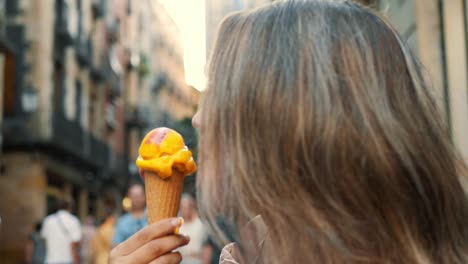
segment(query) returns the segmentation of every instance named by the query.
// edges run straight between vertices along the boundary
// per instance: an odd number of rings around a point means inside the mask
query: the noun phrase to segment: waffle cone
[[[146,197],[146,200],[148,212],[148,217],[149,225],[163,219],[176,217],[178,212],[183,186],[184,176],[181,174],[175,171],[173,175],[165,179],[163,179],[154,173],[147,171],[144,173]]]

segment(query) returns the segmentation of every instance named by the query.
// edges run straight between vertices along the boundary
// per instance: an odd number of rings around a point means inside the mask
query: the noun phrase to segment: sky
[[[182,37],[184,52],[184,60],[186,79],[187,83],[202,91],[205,87],[205,81],[204,69],[206,62],[206,35],[205,31],[206,26],[205,21],[205,0],[158,0],[166,9],[180,29]]]

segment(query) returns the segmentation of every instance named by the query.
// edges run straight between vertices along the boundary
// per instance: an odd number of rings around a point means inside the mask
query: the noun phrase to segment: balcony
[[[11,53],[15,51],[14,45],[5,35],[0,32],[0,53]]]
[[[88,132],[82,129],[81,125],[74,121],[70,121],[60,114],[53,114],[52,121],[52,137],[50,141],[54,148],[61,152],[68,153],[92,167],[96,169],[108,168],[109,152],[109,147],[103,142],[92,135]]]
[[[68,27],[69,23],[67,13],[68,15],[68,5],[67,1],[63,0],[55,0],[55,50],[62,50],[67,47],[73,45],[74,41],[74,38]]]
[[[79,123],[69,120],[61,114],[57,113],[51,113],[51,131],[50,135],[46,135],[43,131],[48,130],[43,127],[46,123],[38,122],[40,113],[37,112],[29,116],[25,115],[6,118],[3,125],[2,130],[4,137],[4,148],[7,150],[37,150],[45,153],[59,160],[70,161],[81,168],[100,173],[110,169],[111,165],[115,167],[111,162],[111,157],[113,154],[108,144],[95,137],[83,129]]]
[[[76,57],[76,59],[81,67],[88,67],[92,65],[92,45],[90,40],[88,38],[87,40],[77,39],[75,43]]]
[[[169,81],[168,75],[166,73],[162,72],[158,74],[158,75],[153,81],[152,87],[151,90],[154,94],[157,94]]]
[[[106,81],[110,89],[111,94],[114,96],[121,96],[123,88],[122,87],[122,73],[123,71],[122,66],[119,61],[114,49],[111,48],[104,57],[104,62],[102,68],[102,70],[105,76]]]
[[[84,154],[87,155],[93,158],[96,165],[100,167],[105,167],[105,168],[109,167],[109,160],[110,150],[107,144],[106,144],[100,140],[91,135],[89,136],[90,144],[90,152]]]
[[[120,37],[120,20],[117,18],[112,18],[112,20],[108,21],[106,24],[107,41],[111,44],[114,44],[119,41]]]
[[[66,25],[60,25],[60,24],[56,26],[55,31],[55,47],[60,50],[72,45],[73,45],[74,39],[72,35],[69,31]]]
[[[98,19],[102,18],[104,15],[104,9],[103,4],[101,0],[93,0],[92,5],[92,9],[93,19],[97,20]]]
[[[100,68],[93,65],[92,65],[90,69],[90,74],[91,80],[95,82],[96,83],[103,83],[106,79],[106,75],[104,71]]]
[[[21,1],[15,0],[2,0],[0,2],[4,2],[4,9],[9,16],[15,16],[21,13],[20,2]]]

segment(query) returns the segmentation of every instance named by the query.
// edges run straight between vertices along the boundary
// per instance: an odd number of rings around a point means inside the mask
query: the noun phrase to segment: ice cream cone
[[[175,131],[168,128],[158,128],[149,132],[142,141],[139,151],[139,156],[136,163],[140,170],[140,175],[144,177],[145,184],[148,214],[148,219],[150,224],[166,218],[176,217],[183,189],[183,183],[185,176],[192,174],[196,171],[196,165],[192,157],[192,154],[185,145],[182,136]]]
[[[173,176],[166,178],[161,178],[153,172],[149,171],[144,172],[145,185],[147,201],[148,217],[149,225],[160,220],[177,216],[180,201],[183,188],[184,175],[179,172],[174,170]]]

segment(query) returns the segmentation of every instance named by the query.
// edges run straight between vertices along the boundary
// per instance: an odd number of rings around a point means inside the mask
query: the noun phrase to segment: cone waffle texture
[[[176,217],[178,212],[181,196],[183,189],[183,184],[184,178],[183,174],[176,172],[170,177],[164,179],[151,172],[145,172],[145,185],[147,201],[148,216],[149,224],[151,224],[163,219]]]

